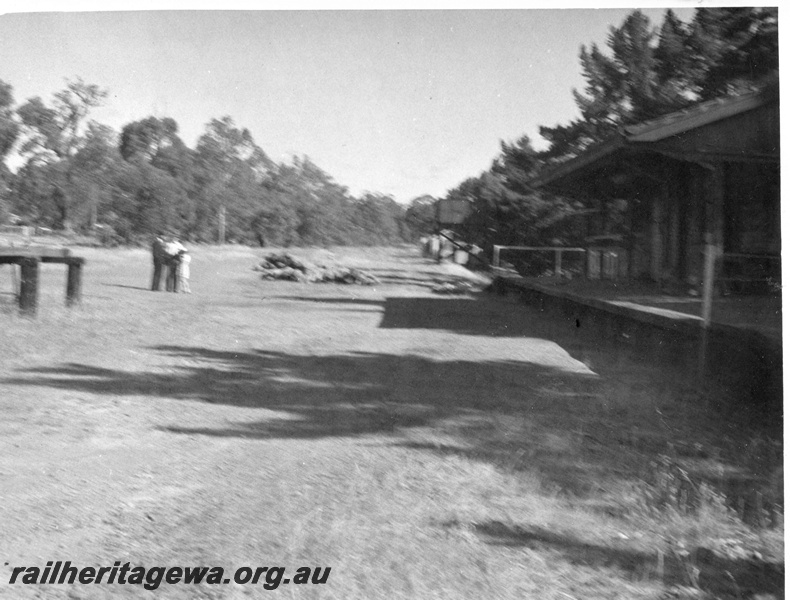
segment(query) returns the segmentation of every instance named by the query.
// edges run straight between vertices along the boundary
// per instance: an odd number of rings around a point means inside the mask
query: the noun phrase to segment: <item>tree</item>
[[[655,59],[655,74],[658,92],[662,94],[664,102],[681,107],[699,96],[701,80],[707,68],[705,63],[708,53],[703,52],[701,57],[693,50],[690,30],[670,8],[665,14],[654,55]]]
[[[408,232],[405,238],[413,241],[421,237],[432,234],[434,230],[436,218],[436,205],[437,199],[429,195],[423,195],[411,200],[405,212],[404,219]]]
[[[362,197],[351,202],[349,214],[349,221],[352,226],[351,232],[354,237],[350,242],[366,245],[393,244],[403,241],[401,224],[404,218],[404,209],[387,195],[366,193]]]
[[[137,163],[144,162],[149,164],[168,173],[173,177],[189,183],[194,174],[194,158],[193,153],[184,143],[178,135],[178,125],[174,119],[170,118],[160,119],[152,116],[145,119],[127,124],[122,128],[118,149],[124,160]]]
[[[53,107],[48,109],[39,97],[32,98],[17,110],[25,129],[26,139],[21,148],[21,152],[46,162],[67,159],[74,155],[82,143],[87,116],[92,108],[100,106],[108,92],[95,85],[87,84],[79,78],[73,81],[68,81],[65,89],[54,94]]]
[[[492,162],[491,173],[498,175],[509,189],[519,194],[527,194],[533,191],[532,181],[537,173],[541,163],[539,154],[533,147],[529,137],[524,135],[511,144],[500,140],[500,155]]]
[[[171,118],[148,117],[124,125],[120,133],[88,119],[91,109],[100,105],[108,92],[79,79],[66,82],[65,90],[55,93],[49,105],[37,97],[27,100],[14,115],[11,87],[0,81],[0,187],[0,213],[8,212],[6,197],[13,203],[11,207],[29,222],[66,229],[76,225],[91,227],[99,223],[111,226],[117,237],[131,243],[162,229],[176,230],[193,241],[213,241],[220,223],[220,240],[279,245],[307,244],[314,245],[396,243],[410,236],[404,208],[388,196],[367,192],[358,199],[305,156],[295,157],[287,164],[275,164],[255,142],[249,130],[237,126],[230,116],[210,120],[193,151],[178,136],[178,124]],[[26,159],[17,176],[8,173],[2,160],[18,138],[21,155]]]
[[[608,56],[593,43],[589,50],[583,45],[580,51],[580,60],[586,85],[583,93],[573,89],[574,98],[582,117],[568,125],[554,128],[541,127],[539,132],[553,144],[545,156],[552,158],[577,153],[592,144],[606,138],[622,125],[653,117],[666,111],[673,97],[659,91],[659,79],[656,73],[657,64],[653,42],[655,36],[648,19],[641,11],[637,10],[630,14],[619,28],[611,27],[607,42],[612,56]]]
[[[196,173],[196,182],[201,203],[199,215],[204,230],[212,220],[212,214],[217,216],[219,242],[223,244],[227,233],[237,237],[245,237],[239,229],[249,229],[250,220],[255,213],[255,206],[259,197],[261,186],[274,165],[261,148],[256,145],[248,129],[236,127],[231,117],[227,116],[220,119],[213,119],[207,124],[205,133],[200,137],[195,151]],[[232,229],[226,232],[226,224],[232,220]]]
[[[58,185],[63,185],[62,176],[57,163],[51,164],[42,164],[31,161],[27,161],[18,171],[11,184],[9,194],[14,212],[21,216],[24,222],[51,227],[62,221],[63,215],[63,199],[58,187],[52,183],[57,180]]]
[[[116,132],[106,126],[90,121],[84,134],[82,144],[72,157],[59,161],[44,161],[28,160],[20,172],[13,193],[17,210],[32,221],[49,226],[55,226],[70,221],[91,228],[101,220],[106,222],[106,212],[112,213],[113,188],[116,184],[117,174],[123,162],[116,148]]]
[[[477,177],[468,179],[448,192],[446,199],[468,201],[472,207],[470,214],[459,228],[459,232],[466,241],[479,245],[489,253],[494,245],[524,245],[537,246],[554,245],[568,241],[557,235],[556,228],[549,227],[565,216],[572,213],[576,206],[567,199],[533,187],[532,182],[545,163],[545,158],[534,149],[528,136],[522,136],[512,143],[500,141],[501,152],[493,161],[490,169]]]
[[[295,232],[296,243],[324,246],[345,244],[349,242],[352,225],[349,220],[349,211],[351,200],[347,188],[339,184],[306,156],[294,156],[289,164],[280,164],[273,170],[264,186],[268,193],[275,193],[286,199],[296,212],[298,220]]]
[[[287,247],[298,243],[299,216],[289,196],[279,191],[273,191],[265,194],[256,213],[253,217],[251,223],[251,232],[254,242],[261,246],[274,246]]]
[[[707,54],[711,59],[701,84],[701,98],[706,99],[739,92],[753,88],[762,81],[778,72],[778,8],[741,7],[737,8],[697,8],[692,26],[692,42],[696,47],[698,56]]]
[[[695,102],[749,89],[777,71],[778,63],[777,9],[770,8],[699,8],[689,26],[680,21],[672,10],[667,11],[657,37],[646,16],[638,10],[631,13],[619,27],[611,27],[607,43],[609,54],[604,53],[594,44],[580,49],[580,60],[586,85],[583,92],[572,90],[581,116],[567,125],[540,128],[540,134],[551,143],[543,157],[549,161],[563,160],[612,135],[619,127],[654,118],[687,107]]]
[[[70,160],[72,177],[71,192],[83,199],[78,208],[87,212],[87,217],[82,219],[91,227],[95,226],[99,221],[102,208],[109,205],[112,197],[111,192],[117,171],[121,162],[121,158],[116,148],[117,133],[109,127],[91,121],[88,125],[82,146]]]
[[[12,149],[19,135],[19,126],[14,117],[12,86],[0,80],[0,223],[5,222],[9,211],[8,185],[13,178],[5,163],[5,158]]]
[[[532,234],[534,215],[532,198],[514,192],[505,185],[502,177],[488,171],[477,177],[467,179],[457,187],[449,191],[446,198],[450,200],[463,200],[471,203],[472,209],[468,217],[458,229],[463,239],[480,246],[489,253],[494,245],[521,245],[535,241]]]
[[[14,146],[19,134],[19,125],[14,117],[13,104],[13,87],[0,79],[0,163],[4,164],[5,158]]]
[[[124,184],[124,192],[117,196],[117,202],[122,198],[144,213],[137,217],[124,213],[131,222],[117,225],[130,233],[124,236],[147,234],[172,229],[189,239],[202,237],[197,229],[198,200],[199,193],[195,183],[195,155],[183,142],[178,134],[178,124],[173,118],[150,117],[127,124],[122,128],[117,151],[129,165],[136,176]]]
[[[39,97],[30,99],[18,109],[17,113],[22,123],[24,140],[19,152],[27,158],[31,167],[41,167],[49,182],[49,189],[45,194],[54,207],[57,218],[55,225],[65,229],[71,229],[72,213],[79,198],[74,192],[74,173],[73,158],[84,144],[87,125],[87,117],[91,109],[101,104],[107,95],[107,91],[79,79],[68,81],[65,89],[55,93],[51,108],[46,106]]]
[[[121,132],[119,150],[123,158],[128,161],[142,160],[146,162],[151,163],[160,151],[179,142],[178,134],[178,126],[174,119],[170,118],[160,119],[152,116],[142,120],[130,123],[124,126]]]

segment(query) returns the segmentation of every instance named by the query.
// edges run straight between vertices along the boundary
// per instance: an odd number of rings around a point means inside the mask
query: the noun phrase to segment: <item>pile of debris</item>
[[[321,265],[309,263],[299,259],[290,254],[282,252],[269,254],[253,269],[262,273],[261,278],[268,280],[282,280],[309,283],[335,283],[365,285],[375,285],[381,283],[376,277],[359,269],[336,265]]]

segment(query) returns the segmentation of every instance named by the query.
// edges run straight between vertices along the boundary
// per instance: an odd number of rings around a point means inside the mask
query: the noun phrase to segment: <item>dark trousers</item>
[[[161,286],[161,281],[163,273],[163,261],[154,258],[153,265],[153,278],[151,288],[152,291],[159,291]]]
[[[166,291],[171,292],[178,292],[178,261],[169,261],[167,264]]]

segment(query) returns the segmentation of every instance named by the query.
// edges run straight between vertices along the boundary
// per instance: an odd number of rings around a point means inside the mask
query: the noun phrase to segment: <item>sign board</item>
[[[465,200],[439,199],[436,204],[436,219],[439,224],[461,224],[471,212],[472,206],[470,202]]]

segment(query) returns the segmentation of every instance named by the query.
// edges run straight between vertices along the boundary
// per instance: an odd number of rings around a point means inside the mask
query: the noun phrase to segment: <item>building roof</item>
[[[547,169],[534,180],[533,184],[539,187],[549,184],[583,168],[593,164],[627,146],[644,146],[683,134],[704,126],[753,110],[778,98],[778,89],[773,84],[763,89],[735,96],[719,98],[694,105],[689,108],[636,124],[622,127],[612,136],[603,142],[591,146],[575,157]]]
[[[624,127],[624,134],[628,142],[655,142],[724,119],[761,106],[766,103],[766,96],[761,92],[753,92],[739,96],[720,98],[700,103],[686,109],[672,113],[647,121],[633,125]]]

